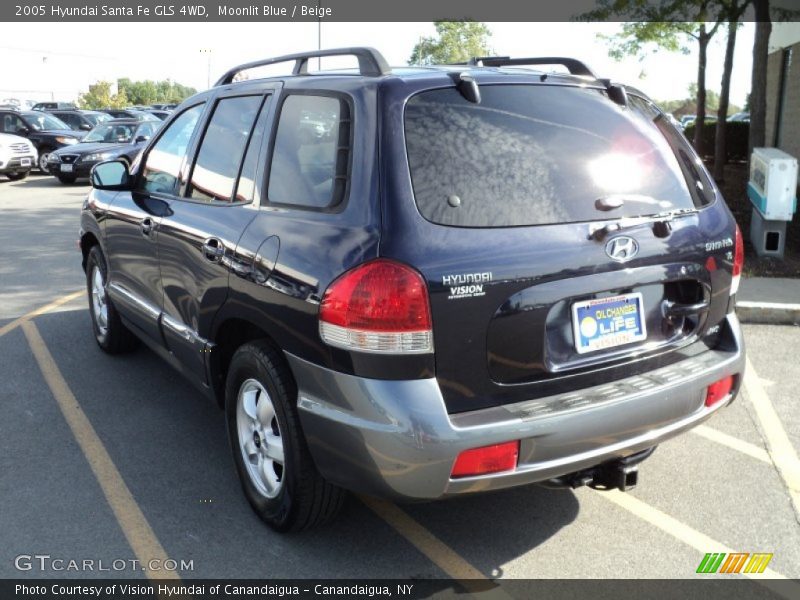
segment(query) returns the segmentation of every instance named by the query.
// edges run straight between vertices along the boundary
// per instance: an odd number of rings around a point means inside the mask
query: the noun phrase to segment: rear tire
[[[7,177],[12,181],[17,181],[22,180],[28,177],[29,173],[29,171],[24,171],[26,172],[11,173],[7,174]]]
[[[236,467],[246,498],[260,518],[278,532],[297,531],[317,526],[331,519],[339,512],[346,496],[345,491],[327,482],[317,471],[305,441],[296,407],[297,390],[290,372],[275,349],[262,340],[240,346],[232,358],[226,381],[226,416],[229,438]]]
[[[138,339],[126,328],[107,293],[107,268],[105,258],[99,246],[95,245],[89,251],[86,263],[86,275],[89,306],[95,340],[102,350],[110,354],[118,354],[130,351],[138,345]]]

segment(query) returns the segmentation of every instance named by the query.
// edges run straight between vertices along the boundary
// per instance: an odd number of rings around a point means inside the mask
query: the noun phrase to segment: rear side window
[[[654,120],[635,104],[625,109],[610,101],[602,91],[578,87],[522,85],[482,85],[480,105],[468,102],[455,88],[427,91],[410,98],[405,111],[405,134],[413,188],[417,205],[424,218],[439,224],[472,227],[518,226],[587,221],[652,214],[696,206],[675,154]],[[618,196],[625,200],[621,208],[601,213],[594,206],[598,199]]]
[[[262,95],[222,98],[216,106],[202,140],[192,172],[187,195],[194,200],[228,202],[232,200],[234,187],[251,132],[263,99]]]
[[[150,151],[147,156],[143,172],[142,185],[147,192],[174,193],[181,167],[198,120],[205,106],[200,104],[185,111],[172,122]]]
[[[281,109],[270,169],[268,192],[268,201],[272,203],[322,209],[335,206],[343,200],[346,187],[349,164],[350,128],[349,104],[339,97],[312,95],[290,95],[284,101]]]

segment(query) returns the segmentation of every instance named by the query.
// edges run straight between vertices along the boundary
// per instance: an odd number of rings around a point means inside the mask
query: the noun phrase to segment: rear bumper
[[[642,451],[697,425],[732,400],[738,392],[745,363],[744,348],[738,321],[733,313],[727,317],[728,341],[719,348],[652,372],[572,393],[448,416],[436,379],[390,381],[361,378],[332,371],[288,355],[298,386],[298,404],[303,430],[320,473],[333,483],[351,490],[401,500],[424,500],[465,493],[500,489],[549,479]],[[513,471],[475,477],[449,478],[455,459],[462,450],[520,439],[519,466]],[[731,396],[710,408],[704,405],[706,386],[728,375],[738,376]]]

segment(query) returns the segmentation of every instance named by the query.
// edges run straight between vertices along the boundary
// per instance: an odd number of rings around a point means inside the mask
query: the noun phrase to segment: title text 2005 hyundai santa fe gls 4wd
[[[468,65],[391,69],[374,49],[352,48],[269,59],[231,69],[214,87],[183,102],[130,168],[118,161],[98,164],[82,215],[81,242],[96,340],[106,352],[122,352],[141,339],[224,407],[235,464],[248,500],[263,519],[278,530],[301,529],[329,519],[342,503],[345,489],[407,501],[439,498],[538,482],[626,489],[636,483],[636,465],[659,443],[702,422],[734,398],[740,386],[745,354],[733,304],[742,264],[742,238],[719,192],[686,140],[641,92],[596,78],[584,64],[571,59],[476,58]],[[287,60],[294,63],[293,75],[235,82],[237,72]],[[308,73],[311,56],[355,55],[358,69]],[[570,73],[545,73],[542,64],[566,66]]]

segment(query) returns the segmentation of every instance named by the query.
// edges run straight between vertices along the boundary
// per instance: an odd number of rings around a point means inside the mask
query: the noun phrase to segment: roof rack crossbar
[[[541,57],[519,58],[512,58],[504,56],[496,57],[475,57],[469,60],[469,65],[491,67],[514,66],[547,65],[562,65],[567,68],[572,75],[584,76],[596,79],[596,75],[586,64],[579,60],[573,58],[559,57]]]
[[[275,64],[294,61],[293,75],[308,75],[308,61],[312,58],[335,56],[354,56],[358,59],[359,71],[362,76],[375,77],[391,74],[391,69],[385,59],[379,51],[369,47],[350,47],[343,48],[320,50],[287,55],[259,60],[239,65],[229,70],[216,82],[215,86],[230,84],[238,73],[248,69]]]

